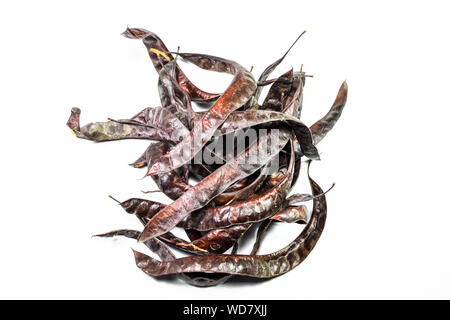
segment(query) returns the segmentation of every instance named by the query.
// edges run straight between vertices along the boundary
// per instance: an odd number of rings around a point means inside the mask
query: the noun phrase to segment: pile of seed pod
[[[142,231],[123,229],[97,235],[102,237],[125,236],[143,243],[161,259],[156,259],[134,250],[136,265],[149,276],[175,274],[188,283],[197,286],[210,286],[223,283],[233,276],[269,278],[286,273],[301,263],[313,249],[324,228],[327,212],[325,193],[309,174],[310,161],[320,159],[316,146],[331,129],[339,118],[347,99],[347,83],[343,83],[331,108],[326,115],[309,127],[300,121],[305,80],[308,76],[302,71],[289,71],[276,78],[268,79],[271,72],[282,62],[289,50],[279,59],[266,68],[256,82],[251,72],[236,62],[210,55],[170,52],[159,37],[147,30],[128,27],[122,35],[128,38],[142,40],[159,77],[158,86],[161,106],[146,108],[129,119],[90,123],[80,128],[80,109],[73,108],[67,124],[77,137],[97,142],[125,139],[146,139],[152,141],[143,154],[131,165],[137,168],[148,167],[146,175],[151,177],[162,192],[174,202],[165,204],[145,199],[134,198],[118,203],[129,213],[135,215],[144,226]],[[215,94],[202,91],[189,80],[177,64],[180,60],[191,63],[205,70],[228,73],[235,77],[223,93]],[[304,224],[298,237],[287,246],[271,254],[257,255],[264,234],[273,223],[293,223]],[[311,193],[289,195],[299,176],[302,160],[306,160]],[[255,223],[258,230],[253,250],[248,254],[238,254],[238,242]],[[183,228],[189,240],[177,237],[170,231],[175,228]],[[170,247],[190,253],[188,257],[176,258]],[[262,104],[258,102],[264,86],[271,86]],[[194,112],[192,101],[206,111]],[[308,200],[313,202],[311,211],[305,204]],[[198,180],[195,185],[189,183],[194,179]]]

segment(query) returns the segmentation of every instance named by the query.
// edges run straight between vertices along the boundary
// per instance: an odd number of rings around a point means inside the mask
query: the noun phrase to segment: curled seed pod
[[[153,276],[159,276],[169,274],[176,274],[184,272],[207,272],[224,273],[262,278],[269,278],[278,276],[291,270],[301,263],[309,254],[316,244],[325,226],[326,214],[326,205],[325,194],[320,197],[314,199],[313,210],[310,220],[297,238],[287,246],[280,250],[271,254],[251,256],[252,255],[227,255],[221,254],[206,256],[194,256],[181,258],[168,262],[161,262],[137,251],[133,250],[135,257],[136,265],[144,272]],[[323,192],[319,185],[309,177],[313,195],[319,194]]]
[[[151,192],[163,192],[174,201],[167,205],[149,200],[134,198],[118,203],[129,213],[135,214],[144,227],[143,231],[122,229],[98,235],[102,237],[125,236],[145,243],[150,250],[159,256],[161,262],[135,251],[135,260],[138,267],[147,274],[155,276],[175,274],[193,286],[210,286],[222,283],[235,275],[263,278],[275,277],[293,269],[305,259],[314,247],[324,228],[326,217],[325,193],[308,175],[313,194],[297,194],[287,197],[299,177],[302,158],[319,159],[316,145],[333,127],[341,114],[347,99],[347,83],[343,83],[329,112],[309,128],[299,120],[302,108],[304,84],[307,74],[290,70],[276,79],[267,80],[269,75],[281,62],[292,47],[279,59],[269,66],[256,83],[251,73],[234,61],[202,54],[178,53],[175,58],[158,36],[144,29],[128,29],[122,34],[129,38],[142,40],[159,75],[158,86],[162,107],[146,108],[131,118],[91,123],[80,128],[80,109],[74,107],[67,124],[77,137],[94,141],[107,141],[125,139],[142,139],[155,140],[132,165],[136,167],[148,167],[147,175],[151,175],[159,189]],[[186,76],[176,63],[181,59],[206,70],[232,74],[234,78],[223,94],[211,94],[197,88]],[[271,254],[256,255],[266,232],[274,222],[307,224],[298,237],[286,247]],[[251,226],[259,223],[256,240],[250,254],[237,254],[239,241]],[[246,146],[249,138],[249,147],[243,151],[236,143],[229,150],[227,138],[234,142],[239,142],[242,132]],[[190,101],[213,106],[205,112],[194,112]],[[194,255],[177,259],[166,244]],[[180,238],[169,232],[175,227],[184,228],[189,240]],[[272,84],[262,106],[258,101],[263,86]],[[297,204],[313,200],[313,208],[309,220],[306,206]],[[194,176],[200,181],[191,187],[188,180]],[[262,130],[250,138],[251,127]],[[271,171],[275,161],[278,166],[278,172]],[[223,254],[233,246],[231,255]]]
[[[181,279],[191,285],[201,287],[208,287],[217,285],[222,284],[228,280],[232,276],[228,275],[217,275],[212,277],[208,274],[204,274],[200,273],[196,275],[194,274],[182,274],[184,273],[178,275]],[[171,251],[164,243],[157,239],[151,239],[145,242],[145,244],[153,253],[157,254],[162,261],[171,261],[176,259],[176,257]],[[120,229],[106,233],[95,235],[95,237],[107,237],[124,236],[133,239],[137,239],[140,233],[139,231],[133,230],[124,229]],[[233,249],[232,254],[235,254],[237,251],[237,244]]]

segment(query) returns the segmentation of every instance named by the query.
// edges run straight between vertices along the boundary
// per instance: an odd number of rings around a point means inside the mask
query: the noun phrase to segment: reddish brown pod
[[[141,156],[130,165],[135,168],[146,168],[146,176],[151,176],[158,189],[147,193],[150,198],[153,192],[163,192],[170,200],[164,203],[141,198],[131,198],[122,202],[113,198],[126,212],[135,216],[144,227],[140,230],[123,228],[96,235],[100,237],[122,236],[144,243],[150,251],[158,256],[159,260],[133,249],[136,266],[152,277],[174,274],[189,285],[205,287],[223,284],[232,277],[273,278],[290,271],[303,262],[316,245],[324,229],[327,212],[326,194],[334,185],[325,192],[310,176],[309,169],[312,160],[319,160],[318,144],[333,128],[342,114],[348,95],[348,84],[343,82],[332,106],[322,118],[313,124],[306,124],[300,119],[303,106],[304,84],[307,76],[302,67],[293,68],[272,79],[267,78],[278,67],[304,32],[298,37],[281,58],[270,64],[256,80],[251,72],[237,62],[216,56],[197,53],[181,53],[170,50],[156,34],[142,28],[128,28],[121,34],[127,38],[141,40],[158,75],[158,85],[151,94],[159,94],[161,105],[134,110],[128,118],[80,125],[80,108],[72,108],[67,125],[78,138],[98,142],[128,139],[149,139],[149,144]],[[234,76],[223,93],[209,93],[199,88],[187,77],[178,64],[182,60],[207,71],[224,72]],[[289,222],[300,228],[298,237],[279,250],[268,254],[257,254],[263,241],[271,241],[272,232],[282,229]],[[304,160],[308,160],[307,173],[311,191],[291,194],[297,181],[302,175],[301,167]],[[239,252],[239,243],[245,242],[256,229],[256,237],[251,253]],[[206,109],[201,112],[194,111],[194,103],[202,105]],[[268,94],[259,103],[264,86],[268,87]],[[187,257],[178,258],[171,249],[183,252]],[[187,237],[179,236],[175,229],[182,229]],[[269,228],[278,223],[280,228]],[[132,161],[138,155],[130,155]]]

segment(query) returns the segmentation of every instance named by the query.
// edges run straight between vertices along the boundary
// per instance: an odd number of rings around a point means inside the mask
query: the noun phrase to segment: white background
[[[0,298],[80,298],[195,299],[426,298],[450,298],[450,235],[448,149],[450,26],[446,1],[286,1],[72,1],[26,1],[2,2],[0,9],[0,101],[1,112]],[[235,60],[248,68],[253,65],[256,77],[269,64],[279,58],[301,31],[308,31],[273,75],[278,75],[292,67],[297,70],[303,62],[305,71],[315,75],[305,86],[303,121],[310,125],[328,110],[342,81],[347,79],[349,87],[348,103],[341,119],[331,133],[319,144],[322,160],[312,165],[312,175],[325,189],[335,180],[337,185],[327,198],[329,211],[326,228],[317,246],[305,262],[288,274],[265,282],[237,282],[209,289],[194,288],[179,281],[154,280],[136,268],[130,247],[146,250],[129,239],[91,239],[91,235],[119,228],[142,228],[137,222],[106,196],[111,194],[122,200],[142,195],[139,190],[156,188],[150,178],[139,180],[145,172],[126,166],[138,157],[148,144],[144,141],[123,141],[98,144],[74,138],[65,124],[73,106],[81,107],[81,123],[129,117],[145,107],[158,105],[157,76],[141,42],[120,37],[127,25],[149,29],[158,34],[172,50],[208,53]],[[224,90],[232,77],[207,72],[186,64],[185,71],[201,88],[214,92]],[[261,252],[271,252],[289,243],[300,231],[300,227],[278,224],[267,236]],[[307,191],[305,183],[299,183],[294,191]],[[152,194],[153,199],[169,201]],[[242,250],[248,252],[251,240]]]

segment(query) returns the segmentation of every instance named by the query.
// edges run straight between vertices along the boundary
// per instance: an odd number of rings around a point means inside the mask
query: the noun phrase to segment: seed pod
[[[293,176],[294,162],[295,158],[292,143],[291,141],[291,153],[289,166],[286,173],[277,178],[277,182],[274,187],[270,188],[267,192],[253,197],[245,201],[238,202],[234,204],[218,207],[205,209],[191,215],[188,220],[179,224],[183,228],[195,229],[203,231],[208,230],[227,227],[254,222],[262,221],[268,218],[278,211],[283,204],[290,189]]]
[[[311,126],[311,132],[313,136],[313,141],[316,146],[334,126],[339,118],[341,114],[346,103],[348,91],[348,86],[345,80],[340,88],[336,98],[331,108],[327,114],[321,119]]]
[[[192,212],[203,207],[215,197],[224,191],[237,180],[244,178],[252,174],[278,153],[285,145],[291,136],[289,132],[281,130],[275,141],[270,133],[258,139],[258,142],[254,144],[232,161],[225,164],[211,174],[196,185],[187,190],[182,196],[154,216],[145,227],[138,241],[143,241],[167,232],[177,225],[182,220]],[[264,159],[260,158],[266,149],[269,142],[273,153],[267,155]],[[250,164],[247,159],[254,159]]]
[[[137,251],[133,250],[135,257],[136,264],[141,270],[150,275],[155,276],[159,276],[169,274],[176,274],[184,272],[209,272],[224,273],[262,278],[269,278],[278,276],[291,270],[301,263],[309,254],[316,244],[325,226],[326,214],[326,205],[325,194],[320,197],[314,199],[313,211],[310,220],[298,237],[286,247],[272,254],[251,256],[252,255],[227,255],[221,254],[206,256],[194,256],[181,258],[168,262],[161,262]],[[322,188],[309,177],[313,195],[323,193]]]
[[[218,127],[224,122],[231,112],[242,106],[250,97],[256,89],[256,84],[251,74],[241,66],[235,62],[216,57],[192,54],[180,54],[180,56],[202,68],[214,71],[230,73],[235,75],[234,80],[221,97],[216,102],[202,117],[200,121],[195,123],[189,135],[184,138],[182,142],[175,146],[172,150],[149,168],[147,175],[151,175],[170,171],[185,164],[191,160],[211,138]]]

